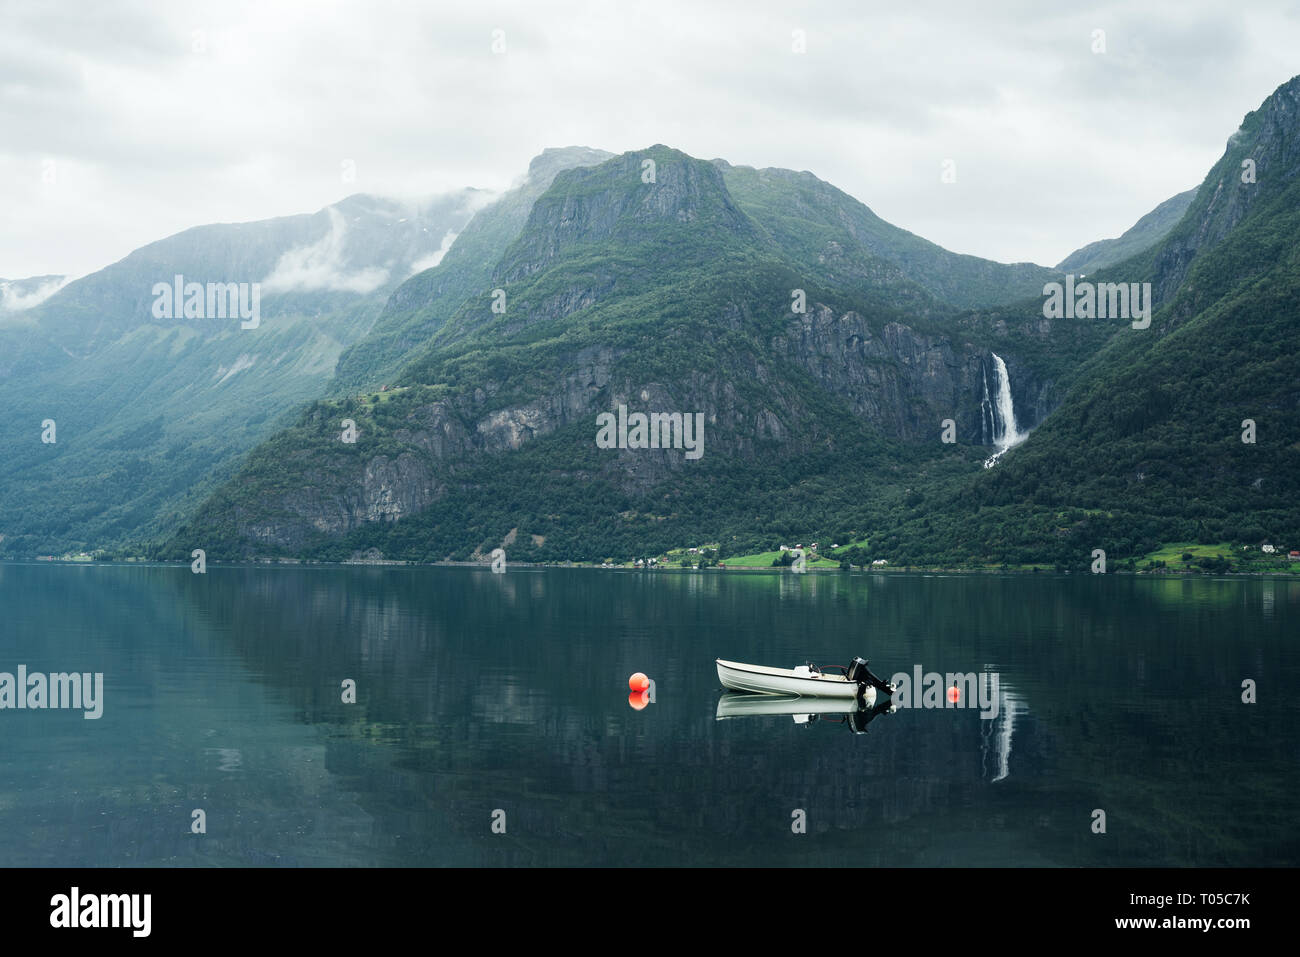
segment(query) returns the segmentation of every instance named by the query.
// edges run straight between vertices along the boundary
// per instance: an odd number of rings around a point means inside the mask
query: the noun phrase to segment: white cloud
[[[35,284],[25,283],[21,285],[14,281],[0,281],[0,312],[17,312],[27,310],[43,302],[70,282],[72,277],[57,276]]]
[[[810,3],[655,1],[604,5],[568,0],[531,4],[484,0],[469,6],[380,0],[365,4],[246,0],[126,0],[86,7],[73,17],[51,4],[0,3],[0,211],[0,275],[90,272],[147,243],[198,224],[260,219],[321,209],[349,193],[432,195],[468,185],[504,189],[545,146],[586,145],[618,152],[661,142],[703,158],[809,170],[857,197],[886,219],[962,253],[1051,263],[1088,241],[1121,232],[1157,203],[1199,182],[1243,117],[1296,71],[1300,10],[1294,0],[1257,0],[1241,10],[1214,0],[1154,0],[1138,5],[1106,0],[1064,6],[1017,0],[991,5],[932,0],[886,7],[847,0]],[[958,182],[941,184],[940,162],[956,160]],[[1090,52],[1092,29],[1106,29],[1107,53]],[[807,53],[791,53],[793,29],[806,30]],[[493,55],[491,30],[505,30],[506,53]],[[343,161],[355,162],[355,180],[341,179]]]
[[[412,275],[437,266],[442,260],[459,234],[453,230],[448,230],[441,242],[439,249],[412,263],[410,271]]]
[[[389,270],[381,267],[368,267],[348,272],[344,259],[344,248],[347,226],[343,216],[335,209],[329,207],[330,229],[317,243],[290,250],[283,254],[270,274],[262,282],[263,293],[295,291],[348,291],[365,294],[373,291],[389,279]]]

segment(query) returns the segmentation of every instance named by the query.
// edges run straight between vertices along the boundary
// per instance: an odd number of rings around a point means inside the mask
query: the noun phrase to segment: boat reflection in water
[[[724,692],[717,702],[716,720],[756,716],[790,715],[797,724],[811,725],[815,723],[844,724],[855,734],[866,733],[867,725],[879,715],[893,712],[896,708],[890,699],[884,695],[878,703],[873,689],[866,689],[870,692],[859,706],[848,699],[804,697],[792,695],[752,694]]]

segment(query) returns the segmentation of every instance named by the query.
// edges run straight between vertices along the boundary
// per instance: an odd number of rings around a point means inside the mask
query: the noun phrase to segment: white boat
[[[787,669],[748,664],[718,659],[716,663],[719,679],[726,689],[761,694],[857,699],[866,689],[878,689],[887,694],[892,693],[893,688],[876,678],[866,668],[866,662],[856,657],[844,674],[827,673],[808,665]]]

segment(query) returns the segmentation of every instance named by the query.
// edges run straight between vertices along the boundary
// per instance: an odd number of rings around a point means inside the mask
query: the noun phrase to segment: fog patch
[[[347,231],[346,221],[340,212],[331,207],[326,210],[330,219],[330,231],[316,243],[290,250],[283,254],[270,274],[261,284],[267,292],[311,291],[347,291],[362,294],[373,292],[388,280],[390,270],[380,267],[368,267],[349,273],[345,271],[344,248]]]

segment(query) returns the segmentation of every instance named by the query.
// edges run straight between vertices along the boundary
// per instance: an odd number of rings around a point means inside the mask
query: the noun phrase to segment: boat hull
[[[790,669],[773,668],[717,659],[716,663],[719,679],[725,688],[754,694],[789,695],[804,697],[855,699],[859,694],[859,684],[841,675],[829,675],[811,674]]]

